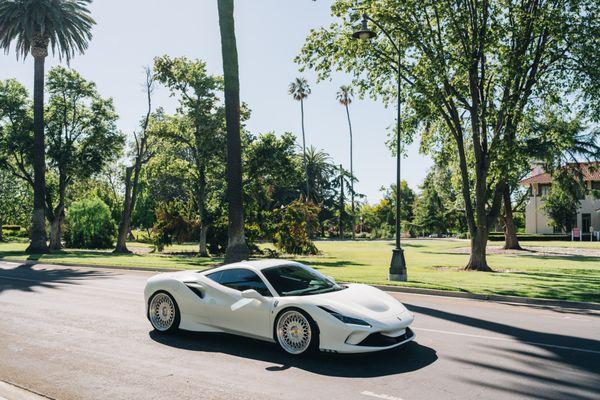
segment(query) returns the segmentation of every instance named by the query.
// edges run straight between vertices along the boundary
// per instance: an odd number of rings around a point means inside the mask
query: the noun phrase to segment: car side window
[[[224,286],[240,291],[251,289],[255,290],[262,295],[266,297],[271,297],[271,293],[262,279],[254,272],[250,270],[242,268],[238,268],[234,269],[228,269],[205,275],[210,279]]]

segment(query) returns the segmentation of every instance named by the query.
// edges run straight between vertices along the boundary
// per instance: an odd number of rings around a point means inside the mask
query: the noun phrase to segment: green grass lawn
[[[467,240],[413,240],[403,241],[408,268],[409,282],[395,283],[387,281],[387,274],[393,243],[388,241],[320,241],[316,243],[322,254],[317,256],[292,258],[310,265],[341,281],[363,282],[374,284],[390,284],[487,294],[499,294],[570,300],[600,302],[600,257],[577,255],[567,256],[529,253],[521,254],[488,254],[488,261],[495,273],[467,272],[462,270],[468,259],[468,255],[457,251],[469,245]],[[144,254],[124,255],[113,255],[108,251],[95,251],[71,249],[43,256],[28,256],[24,254],[26,243],[0,243],[0,259],[23,260],[30,258],[41,262],[95,266],[200,269],[222,262],[220,258],[200,258],[189,255],[197,248],[192,244],[177,245],[169,248],[165,254],[148,253],[147,244],[131,243],[130,248]],[[537,247],[562,247],[600,250],[600,243],[560,242],[522,242],[522,246],[533,249]],[[491,242],[489,246],[501,246],[501,242]]]
[[[193,251],[192,246],[175,246],[168,249],[168,253],[162,254],[149,253],[148,245],[140,243],[128,243],[129,249],[135,252],[134,254],[120,255],[111,254],[111,250],[96,250],[66,249],[51,254],[37,255],[28,255],[24,253],[28,243],[0,243],[0,259],[16,261],[33,260],[46,263],[53,263],[69,265],[82,265],[112,267],[128,267],[188,269],[202,269],[222,262],[222,258],[205,258],[193,257],[186,254],[180,254],[180,252]]]

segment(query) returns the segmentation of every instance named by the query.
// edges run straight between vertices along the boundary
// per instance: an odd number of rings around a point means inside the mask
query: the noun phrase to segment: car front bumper
[[[372,326],[363,326],[335,323],[335,327],[328,324],[320,324],[319,347],[321,351],[336,353],[362,353],[373,352],[390,349],[400,346],[415,339],[415,333],[409,328],[414,319],[412,313],[405,311],[404,313]]]
[[[393,338],[388,337],[380,338],[378,333],[374,333],[370,335],[362,342],[356,345],[346,343],[340,344],[331,349],[325,348],[319,349],[324,352],[335,353],[364,353],[381,351],[395,348],[405,344],[415,339],[416,335],[410,328],[406,328],[405,333],[397,337]],[[380,340],[382,340],[381,345],[376,344]],[[387,340],[387,344],[383,342]]]

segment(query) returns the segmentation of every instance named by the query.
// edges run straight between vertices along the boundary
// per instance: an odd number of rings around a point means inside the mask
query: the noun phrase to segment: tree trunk
[[[63,248],[62,243],[62,224],[64,220],[64,214],[60,213],[54,218],[50,225],[50,238],[49,247],[51,251],[60,250]]]
[[[34,180],[34,199],[30,243],[26,251],[28,253],[48,253],[49,249],[47,245],[47,240],[45,224],[45,157],[44,122],[44,72],[45,56],[37,55],[34,58],[34,138],[32,160],[33,158]]]
[[[343,174],[342,165],[340,165],[340,193],[339,214],[339,235],[340,239],[344,239],[343,215],[344,217],[344,185]]]
[[[303,157],[303,165],[305,174],[306,184],[306,202],[310,201],[310,186],[308,173],[308,169],[306,157],[306,142],[305,135],[304,116],[303,99],[300,99],[301,109],[301,123],[302,135]]]
[[[63,171],[59,175],[59,195],[58,204],[54,209],[50,208],[51,204],[47,200],[47,206],[46,213],[50,223],[50,241],[49,246],[50,250],[60,250],[63,248],[62,243],[62,227],[65,215],[65,203],[68,180]]]
[[[208,227],[204,225],[203,224],[200,231],[199,246],[199,256],[202,257],[209,257],[209,255],[207,247],[207,239]]]
[[[208,230],[209,228],[208,219],[205,202],[206,190],[206,179],[204,166],[197,160],[197,167],[199,174],[199,178],[197,184],[196,199],[199,217],[201,224],[199,242],[199,257],[208,257],[209,255],[207,248],[207,242],[206,244]]]
[[[241,145],[240,128],[240,104],[238,58],[236,44],[234,17],[234,0],[218,0],[219,24],[220,28],[224,77],[224,90],[227,137],[227,175],[228,219],[228,240],[225,258],[225,262],[229,263],[243,260],[249,258],[249,249],[246,243],[244,229],[242,181]]]
[[[352,240],[356,240],[355,229],[355,212],[354,189],[354,184],[353,161],[353,137],[351,121],[349,111],[349,107],[347,103],[345,105],[347,116],[348,123],[349,127],[350,141],[350,162],[351,184],[351,204],[352,222],[351,226],[352,232]]]
[[[465,269],[475,271],[486,271],[490,272],[493,270],[487,265],[486,254],[486,250],[488,238],[488,233],[486,228],[479,227],[475,230],[475,234],[472,234],[471,239],[471,253],[469,261]]]
[[[125,192],[123,204],[123,209],[119,225],[117,241],[113,253],[125,254],[129,254],[132,252],[126,246],[127,235],[130,230],[131,212],[131,190],[132,182],[131,184],[132,167],[126,167],[125,188]]]
[[[522,250],[518,240],[515,223],[514,222],[510,192],[510,188],[506,184],[503,195],[504,203],[504,218],[505,224],[504,228],[505,236],[505,242],[504,249]]]

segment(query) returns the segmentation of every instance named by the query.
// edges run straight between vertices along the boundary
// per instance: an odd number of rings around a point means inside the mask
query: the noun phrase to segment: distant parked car
[[[282,260],[262,260],[241,262],[203,271],[186,271],[159,274],[149,279],[145,289],[145,295],[147,316],[155,330],[161,333],[171,333],[179,329],[208,332],[227,332],[277,343],[285,352],[295,355],[318,349],[327,352],[352,353],[369,352],[393,348],[413,340],[415,336],[409,327],[415,317],[399,301],[381,290],[363,284],[338,284],[334,280],[303,264]]]

